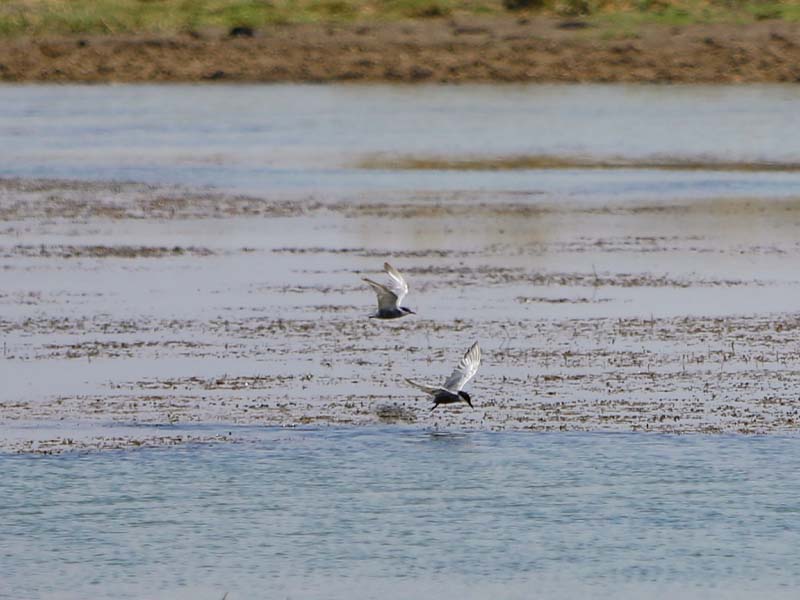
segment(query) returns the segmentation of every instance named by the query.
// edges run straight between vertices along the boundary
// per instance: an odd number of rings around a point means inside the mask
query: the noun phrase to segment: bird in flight
[[[405,379],[408,383],[432,396],[434,404],[430,412],[434,410],[441,404],[450,404],[460,402],[464,402],[473,408],[470,395],[462,390],[464,386],[476,373],[480,364],[481,354],[479,345],[476,341],[464,355],[455,369],[442,386],[438,387],[432,387],[420,384],[410,379]]]
[[[400,306],[402,301],[408,292],[408,285],[403,276],[393,267],[388,262],[383,264],[385,272],[389,275],[390,283],[387,285],[380,284],[367,278],[362,278],[376,292],[378,303],[378,310],[369,318],[386,319],[393,319],[416,313],[408,308]]]

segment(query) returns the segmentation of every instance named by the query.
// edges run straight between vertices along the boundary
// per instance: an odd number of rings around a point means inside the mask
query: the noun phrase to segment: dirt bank
[[[553,19],[487,18],[436,19],[364,25],[286,25],[233,36],[224,31],[164,36],[93,36],[1,39],[0,44],[0,80],[10,82],[122,82],[167,81],[317,82],[336,81],[447,82],[485,81],[510,82],[656,82],[663,83],[800,82],[800,24],[772,21],[743,25],[640,26],[633,30]]]

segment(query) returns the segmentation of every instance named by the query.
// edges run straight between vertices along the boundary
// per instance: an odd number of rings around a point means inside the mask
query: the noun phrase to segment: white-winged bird
[[[369,318],[388,319],[393,319],[416,313],[408,308],[400,306],[400,304],[408,292],[408,285],[403,276],[393,267],[388,262],[383,264],[385,272],[389,275],[390,281],[389,285],[383,285],[371,280],[367,278],[362,279],[370,285],[377,295],[378,305],[378,310]]]
[[[470,395],[461,390],[464,386],[476,373],[480,364],[481,354],[479,345],[476,341],[464,355],[455,369],[442,386],[438,387],[431,387],[406,379],[408,383],[433,396],[434,405],[431,412],[441,404],[450,404],[460,402],[464,402],[472,408]]]

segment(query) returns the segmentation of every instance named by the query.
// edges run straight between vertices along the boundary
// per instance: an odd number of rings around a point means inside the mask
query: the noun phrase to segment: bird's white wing
[[[436,392],[442,390],[439,388],[433,387],[418,383],[410,379],[406,378],[406,382],[415,387],[427,393],[432,395],[436,394]]]
[[[466,383],[474,376],[477,371],[480,364],[481,356],[481,352],[478,342],[475,342],[465,354],[453,372],[445,382],[443,388],[452,392],[456,393],[461,390]]]
[[[397,296],[398,305],[408,293],[408,285],[404,277],[392,266],[387,262],[383,264],[385,272],[389,275],[390,279],[389,289]]]
[[[366,278],[362,279],[370,285],[377,295],[379,310],[391,310],[397,308],[399,301],[398,297],[394,292],[383,285]]]

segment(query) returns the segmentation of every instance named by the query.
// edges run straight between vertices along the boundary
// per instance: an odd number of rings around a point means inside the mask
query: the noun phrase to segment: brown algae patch
[[[413,423],[417,421],[417,414],[411,408],[395,403],[380,403],[375,409],[375,413],[380,421],[388,423]]]
[[[251,196],[226,194],[218,191],[196,191],[177,186],[158,186],[127,182],[90,182],[42,179],[32,180],[13,178],[0,178],[0,221],[44,220],[57,219],[85,221],[93,219],[116,220],[160,220],[247,217],[270,217],[293,216],[318,207],[316,203],[310,201],[302,205],[294,200],[260,198]]]
[[[230,443],[238,440],[232,435],[223,433],[210,435],[200,435],[183,432],[179,433],[165,433],[161,435],[143,434],[135,432],[128,435],[107,435],[97,434],[78,437],[74,436],[57,436],[31,440],[24,439],[11,441],[0,448],[6,452],[22,454],[56,455],[77,452],[92,452],[112,450],[134,450],[138,449],[171,447],[193,445],[206,445],[218,443]]]
[[[157,258],[187,256],[197,257],[214,255],[211,249],[192,246],[187,247],[177,246],[170,247],[130,246],[123,245],[117,246],[93,245],[88,246],[62,245],[43,245],[38,246],[17,245],[7,249],[0,249],[0,257],[7,258],[14,256],[20,256],[38,258],[123,258],[127,259],[144,258]]]
[[[610,302],[611,300],[607,298],[600,298],[578,297],[575,298],[559,297],[552,298],[539,296],[535,297],[526,297],[520,296],[515,299],[517,303],[526,304],[534,304],[538,303],[555,304],[581,304],[601,302]]]
[[[790,162],[746,161],[732,161],[709,158],[669,157],[657,157],[642,159],[632,159],[621,157],[600,158],[584,156],[533,154],[532,155],[443,157],[431,156],[387,156],[379,155],[363,158],[355,165],[359,168],[389,170],[446,170],[469,171],[526,170],[582,169],[621,169],[699,171],[748,172],[800,172],[800,163]]]

